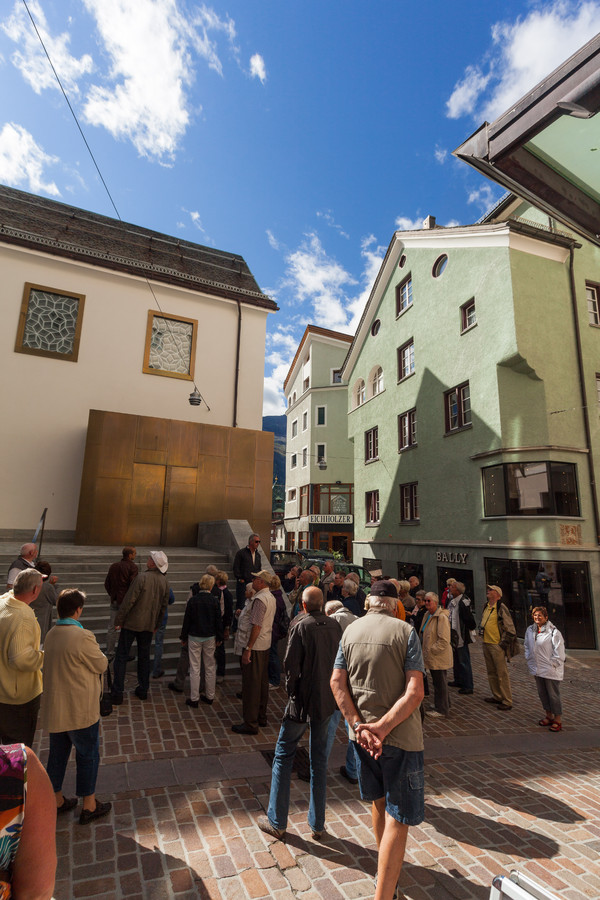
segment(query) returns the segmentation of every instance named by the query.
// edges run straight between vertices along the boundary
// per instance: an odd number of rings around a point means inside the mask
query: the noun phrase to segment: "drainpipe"
[[[241,329],[242,317],[241,304],[239,299],[237,300],[238,312],[238,320],[235,373],[233,411],[233,428],[237,427],[237,415],[238,393],[239,370],[240,364]]]
[[[581,341],[574,275],[574,247],[570,247],[569,274],[570,290],[574,322],[577,360],[579,373],[583,414],[589,473],[592,502],[596,534],[596,540],[600,545],[600,515],[596,490],[596,484],[589,418],[589,414],[585,384],[584,370],[581,347]]]

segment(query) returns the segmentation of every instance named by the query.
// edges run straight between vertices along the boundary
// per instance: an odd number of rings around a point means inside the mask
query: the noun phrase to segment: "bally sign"
[[[341,515],[329,514],[317,515],[319,514],[313,514],[308,516],[308,520],[309,524],[334,524],[338,525],[345,524],[352,524],[353,520],[353,516],[350,514]]]
[[[436,560],[442,562],[464,564],[466,564],[468,557],[468,553],[452,552],[447,553],[440,551],[436,551]]]

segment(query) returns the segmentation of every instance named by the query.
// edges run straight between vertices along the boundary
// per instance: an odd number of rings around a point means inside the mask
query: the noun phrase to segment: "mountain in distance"
[[[272,512],[274,517],[282,517],[285,503],[285,476],[287,419],[286,414],[276,416],[264,416],[262,421],[263,431],[273,432],[274,436],[273,490]]]

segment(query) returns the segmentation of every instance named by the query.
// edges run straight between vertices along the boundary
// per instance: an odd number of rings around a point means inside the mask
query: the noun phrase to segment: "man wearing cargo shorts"
[[[375,900],[391,900],[396,896],[398,880],[404,857],[409,826],[420,824],[424,818],[424,780],[423,739],[419,707],[423,697],[423,660],[420,644],[415,629],[404,621],[395,618],[397,599],[394,585],[383,580],[371,585],[368,614],[348,626],[343,635],[331,680],[333,694],[350,727],[351,735],[356,741],[361,799],[372,802],[373,829],[379,850]]]

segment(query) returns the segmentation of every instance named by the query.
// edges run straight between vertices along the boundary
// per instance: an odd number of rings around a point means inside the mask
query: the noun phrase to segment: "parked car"
[[[303,559],[296,551],[279,551],[273,550],[270,554],[270,563],[275,573],[282,580],[292,566],[303,564]]]
[[[363,566],[349,562],[343,562],[335,559],[332,555],[322,551],[300,550],[299,554],[309,554],[302,560],[301,565],[303,569],[309,568],[314,562],[322,569],[324,562],[328,559],[333,561],[335,571],[341,571],[345,573],[354,572],[359,575],[360,583],[360,587],[368,594],[371,583],[371,578],[370,574]]]

